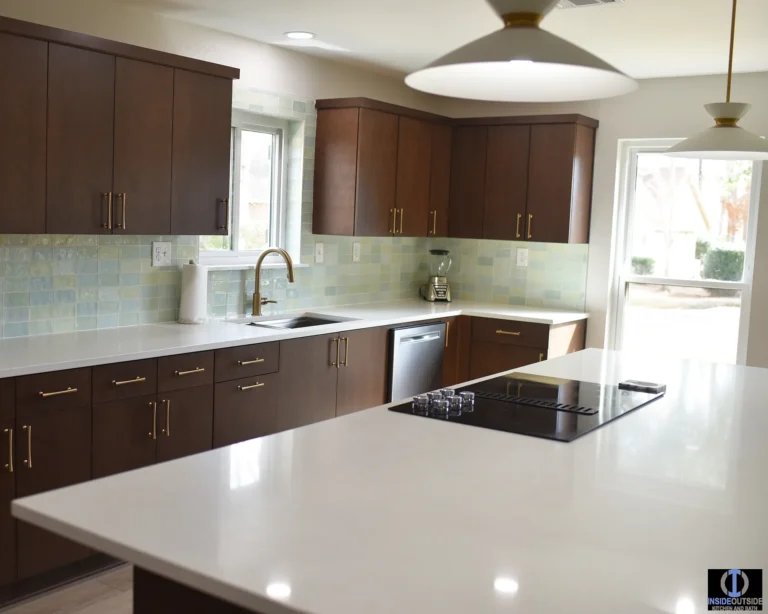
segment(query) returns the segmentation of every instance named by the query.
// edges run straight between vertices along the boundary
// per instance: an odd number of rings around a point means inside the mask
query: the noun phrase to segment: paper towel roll
[[[207,268],[191,261],[183,266],[182,276],[181,299],[179,314],[179,323],[186,324],[201,324],[207,320]]]

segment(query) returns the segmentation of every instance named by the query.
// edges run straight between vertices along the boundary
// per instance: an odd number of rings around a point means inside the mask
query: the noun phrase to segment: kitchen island
[[[768,449],[763,439],[768,429],[768,372],[760,369],[686,361],[653,361],[600,350],[587,350],[520,369],[524,373],[614,384],[629,378],[667,383],[666,396],[568,444],[392,413],[385,406],[187,458],[14,502],[14,516],[136,565],[135,614],[174,612],[355,614],[504,612],[683,613],[706,611],[708,568],[768,569],[768,479]]]

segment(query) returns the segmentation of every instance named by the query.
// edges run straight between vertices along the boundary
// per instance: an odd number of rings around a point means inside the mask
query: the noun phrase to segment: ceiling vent
[[[558,4],[558,8],[565,9],[580,8],[585,7],[605,5],[620,4],[625,2],[625,0],[561,0]]]

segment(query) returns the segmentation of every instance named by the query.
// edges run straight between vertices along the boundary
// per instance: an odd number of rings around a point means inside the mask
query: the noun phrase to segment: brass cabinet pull
[[[50,392],[46,392],[40,391],[38,395],[42,398],[56,397],[57,396],[76,393],[78,392],[78,388],[68,387],[67,389],[58,391]]]
[[[336,358],[335,362],[331,361],[331,366],[334,367],[339,368],[340,356],[340,342],[339,338],[336,338],[331,340],[331,344],[335,344],[336,348]]]
[[[238,390],[242,391],[246,391],[257,388],[263,387],[266,385],[263,383],[257,383],[253,385],[243,386],[238,386]]]
[[[521,332],[506,331],[501,329],[497,330],[496,329],[496,334],[502,335],[515,336],[521,336]]]
[[[516,238],[520,238],[521,237],[520,230],[520,224],[522,216],[523,215],[519,213],[517,214],[516,229]]]
[[[249,365],[262,363],[266,360],[262,358],[257,358],[257,359],[246,361],[239,361],[236,363],[240,366],[247,366]]]
[[[138,383],[142,383],[146,381],[145,377],[138,376],[132,380],[118,381],[112,380],[112,384],[116,386],[120,386]]]
[[[149,434],[149,437],[154,440],[158,439],[157,438],[157,401],[153,401],[148,404],[153,408],[153,423],[152,430]]]
[[[21,428],[27,432],[27,458],[23,461],[27,468],[32,469],[32,425],[25,425]]]
[[[170,421],[171,399],[166,399],[162,401],[166,406],[166,427],[162,431],[167,436],[165,437],[170,437]]]
[[[184,376],[192,374],[200,373],[205,371],[205,368],[199,367],[194,368],[196,369],[186,371],[182,371],[176,370],[175,373],[176,376]]]
[[[544,361],[545,357],[544,359],[544,353],[540,353],[539,356],[539,362]]]
[[[393,216],[393,222],[392,227],[390,231],[393,235],[397,233],[397,208],[394,209],[390,209],[390,212]]]
[[[532,238],[532,228],[533,214],[529,214],[528,217],[528,230],[527,237],[528,239]]]
[[[127,228],[126,223],[126,209],[127,193],[121,193],[117,195],[121,202],[121,223],[119,223],[115,226],[117,229],[121,229],[125,230]]]
[[[403,235],[403,223],[404,213],[404,209],[400,209],[400,219],[399,230],[399,234]]]
[[[107,199],[107,222],[102,224],[102,228],[107,229],[112,229],[112,192],[101,193],[102,199],[105,198]]]
[[[345,343],[344,358],[340,363],[340,366],[349,367],[348,361],[349,355],[349,338],[344,337],[339,340]]]
[[[436,236],[437,230],[437,219],[438,211],[434,210],[433,215],[433,219],[432,234]]]
[[[445,346],[445,348],[448,348],[449,344],[449,338],[450,324],[451,324],[448,320],[446,323]]]
[[[224,204],[225,206],[225,221],[223,225],[218,225],[217,228],[219,230],[223,230],[228,232],[228,227],[230,214],[229,205],[229,199],[217,199],[217,205]]]
[[[8,464],[4,465],[10,474],[14,472],[14,465],[13,442],[13,429],[4,429],[3,432],[8,434],[9,458]]]

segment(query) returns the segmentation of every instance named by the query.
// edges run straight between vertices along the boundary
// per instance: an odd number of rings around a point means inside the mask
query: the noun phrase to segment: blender
[[[450,287],[447,280],[447,274],[452,264],[452,260],[449,256],[449,250],[435,249],[430,250],[429,267],[429,278],[427,284],[423,285],[420,290],[421,297],[430,302],[451,302],[451,294]]]

